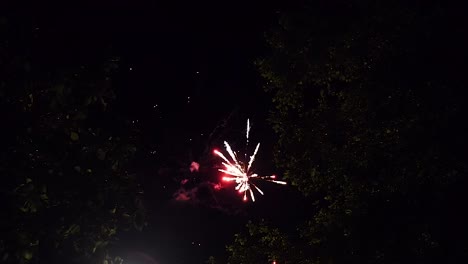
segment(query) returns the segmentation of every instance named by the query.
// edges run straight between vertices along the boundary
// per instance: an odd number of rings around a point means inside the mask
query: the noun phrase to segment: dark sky
[[[265,218],[280,225],[293,227],[300,217],[297,193],[288,186],[279,186],[259,183],[266,193],[254,203],[243,203],[231,185],[216,191],[212,186],[220,181],[211,152],[214,147],[222,148],[222,140],[228,140],[234,147],[244,148],[245,119],[250,118],[252,123],[251,143],[262,142],[255,169],[266,174],[276,172],[272,160],[273,132],[265,121],[271,101],[264,93],[253,63],[255,59],[267,53],[263,33],[275,23],[278,6],[269,1],[241,2],[208,2],[192,1],[188,3],[177,2],[166,4],[147,1],[99,1],[99,4],[78,4],[44,5],[40,3],[16,11],[16,17],[34,23],[37,36],[35,47],[43,51],[41,59],[53,65],[67,65],[71,61],[92,62],[114,57],[119,59],[123,70],[115,81],[118,99],[113,110],[129,119],[140,131],[138,158],[133,167],[140,180],[144,183],[146,206],[148,210],[148,225],[143,232],[123,233],[113,249],[133,264],[144,263],[144,258],[151,258],[158,263],[203,263],[210,255],[223,256],[225,245],[233,239],[233,234],[240,231],[249,219]],[[187,201],[176,201],[174,194],[179,191],[194,195]],[[188,173],[191,161],[200,162],[200,172],[195,174]],[[180,182],[185,179],[189,180],[184,186]]]

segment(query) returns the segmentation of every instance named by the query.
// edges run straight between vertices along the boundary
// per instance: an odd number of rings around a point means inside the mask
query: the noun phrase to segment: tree
[[[306,243],[311,256],[303,255],[302,259],[322,263],[363,262],[377,263],[400,262],[434,263],[466,257],[467,244],[457,239],[467,231],[459,213],[465,193],[462,187],[466,184],[466,160],[462,150],[467,148],[466,127],[462,121],[467,111],[463,100],[466,81],[462,76],[467,64],[458,58],[466,56],[464,32],[459,27],[461,17],[455,6],[397,2],[364,1],[353,3],[342,1],[315,1],[289,10],[279,19],[279,26],[266,35],[272,54],[257,62],[260,73],[265,80],[265,88],[272,96],[275,107],[269,120],[278,136],[276,155],[277,164],[284,169],[284,175],[307,196],[318,197],[312,206],[318,213],[300,228],[301,243]],[[233,255],[239,252],[241,243],[235,241]]]
[[[3,263],[63,263],[102,262],[106,255],[106,248],[119,230],[134,227],[141,229],[144,223],[142,202],[139,197],[140,190],[134,175],[130,173],[130,162],[136,150],[135,137],[137,131],[112,112],[112,101],[116,98],[111,85],[113,75],[118,72],[118,59],[112,57],[101,63],[91,62],[78,64],[71,59],[67,66],[51,63],[38,56],[44,51],[35,49],[34,25],[2,19],[1,30],[4,38],[0,45],[0,74],[2,78],[0,86],[0,107],[2,112],[7,114],[3,120],[4,133],[0,154],[1,188],[4,216],[1,220],[0,257]]]
[[[244,264],[265,263],[290,263],[302,264],[313,263],[306,257],[308,254],[306,245],[301,242],[298,237],[293,237],[289,235],[277,228],[271,227],[264,219],[260,223],[256,224],[249,222],[246,226],[246,232],[237,234],[235,235],[233,244],[227,246],[227,250],[229,254],[228,263],[240,263]]]

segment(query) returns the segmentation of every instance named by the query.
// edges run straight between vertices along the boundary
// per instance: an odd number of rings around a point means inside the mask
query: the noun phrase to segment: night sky
[[[434,4],[424,1],[271,1],[154,1],[106,0],[50,3],[3,3],[0,7],[0,107],[3,134],[0,138],[0,200],[5,217],[0,217],[0,263],[118,263],[116,256],[131,264],[258,263],[465,263],[468,258],[466,203],[468,182],[466,78],[468,55],[466,8],[444,1]],[[215,155],[217,149],[228,156],[223,142],[228,141],[243,164],[261,142],[252,170],[262,176],[277,175],[277,180],[289,181],[283,185],[249,177],[266,195],[255,192],[256,202],[235,190],[236,182],[223,181],[222,158]],[[247,119],[251,124],[249,141],[246,145]]]
[[[139,140],[144,149],[138,149],[136,162],[131,166],[144,186],[148,225],[142,232],[134,231],[121,234],[113,247],[114,253],[123,257],[130,263],[202,263],[211,255],[223,258],[226,244],[231,242],[235,233],[241,231],[248,221],[263,218],[285,227],[294,227],[306,211],[301,209],[299,194],[292,187],[263,183],[258,184],[267,193],[254,203],[244,203],[233,189],[233,185],[223,185],[219,191],[212,187],[221,181],[211,149],[223,147],[223,140],[227,140],[237,149],[244,147],[246,121],[249,117],[252,124],[250,152],[258,141],[262,143],[255,166],[256,170],[266,174],[277,173],[272,160],[274,134],[266,121],[271,99],[265,95],[253,62],[265,52],[264,32],[275,23],[278,6],[266,1],[253,3],[229,2],[200,2],[164,4],[139,1],[99,1],[99,4],[59,5],[47,6],[39,4],[12,14],[19,20],[24,19],[36,26],[36,47],[44,52],[37,55],[52,65],[67,65],[69,59],[86,62],[113,57],[120,62],[121,72],[114,82],[117,98],[112,111],[124,117],[139,130]],[[189,173],[189,167],[193,160],[201,164],[199,173]],[[181,193],[192,195],[189,200],[177,200]],[[156,262],[144,262],[151,258]],[[180,183],[187,178],[185,185]]]

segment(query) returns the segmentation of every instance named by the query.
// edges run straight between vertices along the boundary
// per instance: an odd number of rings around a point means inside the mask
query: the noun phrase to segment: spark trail
[[[260,143],[258,143],[253,153],[250,157],[248,163],[239,161],[237,158],[236,153],[232,149],[227,141],[224,141],[225,148],[232,160],[231,162],[224,154],[217,150],[214,150],[214,154],[220,157],[224,162],[222,162],[225,168],[218,170],[228,175],[223,177],[223,180],[228,182],[235,181],[237,185],[235,188],[239,193],[243,193],[243,200],[247,202],[248,197],[247,193],[249,193],[251,198],[254,203],[255,201],[255,196],[253,190],[257,190],[262,196],[264,193],[260,188],[250,181],[252,178],[264,180],[278,184],[286,185],[287,183],[283,181],[277,181],[275,175],[265,176],[260,176],[257,174],[250,171],[256,155],[260,147]],[[246,139],[246,150],[249,142],[250,124],[249,119],[247,120]],[[245,157],[247,157],[247,153],[245,153]]]

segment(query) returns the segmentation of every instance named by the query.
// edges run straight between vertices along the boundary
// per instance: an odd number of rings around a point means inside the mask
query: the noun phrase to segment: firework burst
[[[236,152],[233,151],[228,142],[224,141],[225,148],[231,160],[228,159],[224,154],[217,150],[214,150],[214,154],[220,157],[223,161],[224,169],[218,169],[227,175],[222,178],[223,181],[234,182],[237,184],[235,188],[239,193],[243,193],[243,197],[244,201],[247,201],[247,193],[249,193],[253,202],[255,202],[254,190],[258,191],[262,196],[264,193],[260,188],[250,181],[253,178],[267,181],[279,184],[286,185],[286,182],[282,181],[277,181],[275,175],[265,176],[260,176],[257,174],[250,171],[256,155],[260,147],[260,143],[258,143],[252,155],[247,162],[241,161],[237,158]],[[250,123],[247,119],[246,140],[246,149],[247,149],[249,141]],[[245,161],[247,160],[247,153],[245,153]]]

